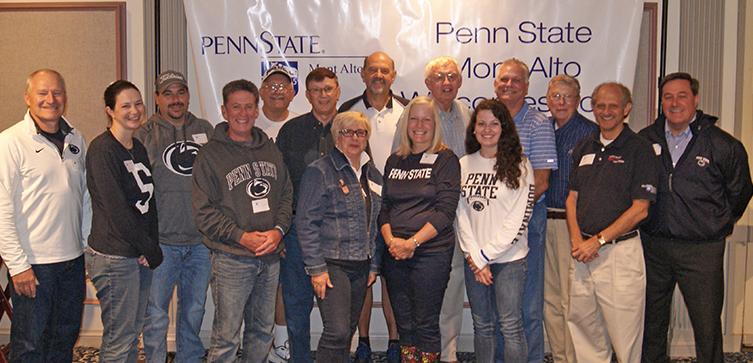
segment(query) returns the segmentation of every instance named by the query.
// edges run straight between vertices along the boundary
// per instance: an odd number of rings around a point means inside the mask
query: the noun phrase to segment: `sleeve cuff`
[[[313,276],[321,274],[328,271],[327,267],[325,262],[325,264],[323,264],[311,267],[305,267],[306,274],[310,276]]]
[[[472,257],[473,261],[479,269],[483,269],[484,268],[488,265],[489,261],[483,254],[482,250],[480,249],[470,253],[471,257]]]
[[[241,229],[239,228],[235,228],[235,230],[233,233],[233,237],[232,235],[233,242],[238,243],[239,243],[240,240],[245,232]]]

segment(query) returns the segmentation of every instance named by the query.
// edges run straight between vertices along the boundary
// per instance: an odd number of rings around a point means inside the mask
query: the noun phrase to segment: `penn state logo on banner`
[[[262,75],[270,68],[276,65],[279,65],[285,67],[291,75],[291,82],[293,86],[296,95],[298,94],[299,86],[298,78],[299,74],[297,61],[261,61],[261,73]]]
[[[165,166],[174,173],[184,176],[191,176],[193,165],[201,145],[192,141],[187,140],[185,141],[180,141],[172,144],[165,149],[162,155],[162,159]]]
[[[270,184],[266,179],[262,178],[256,178],[247,184],[246,189],[246,193],[250,196],[254,198],[262,198],[266,196],[269,192],[271,188]]]

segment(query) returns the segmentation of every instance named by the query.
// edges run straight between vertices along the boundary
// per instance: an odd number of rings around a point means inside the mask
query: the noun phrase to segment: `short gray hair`
[[[560,84],[573,88],[576,92],[577,96],[580,97],[581,87],[579,82],[576,78],[566,74],[559,74],[551,79],[549,83],[549,88],[555,85]]]
[[[445,65],[449,64],[455,67],[458,74],[462,79],[461,69],[456,59],[452,57],[448,56],[440,56],[430,61],[427,65],[425,69],[425,79],[429,79],[432,75],[434,68]]]
[[[66,88],[65,81],[62,75],[58,72],[54,70],[50,69],[39,69],[30,74],[27,79],[26,84],[26,92],[29,93],[33,85],[33,78],[37,75],[43,73],[50,73],[56,76],[60,82],[64,92],[66,92]]]
[[[526,82],[529,82],[530,74],[530,70],[526,63],[514,58],[511,58],[504,61],[498,66],[497,70],[497,74],[499,74],[499,70],[504,66],[509,65],[515,65],[520,67],[524,70],[525,78]]]

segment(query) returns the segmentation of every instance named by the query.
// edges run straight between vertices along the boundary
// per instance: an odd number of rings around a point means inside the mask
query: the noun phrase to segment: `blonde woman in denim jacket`
[[[374,282],[381,262],[381,249],[375,242],[377,231],[376,220],[380,210],[382,177],[371,161],[366,149],[371,128],[369,120],[360,112],[346,112],[336,115],[331,129],[336,148],[331,153],[308,166],[301,181],[300,194],[295,221],[306,271],[310,277],[317,300],[324,328],[317,350],[317,362],[347,363],[349,359],[350,345],[365,297],[367,287]]]

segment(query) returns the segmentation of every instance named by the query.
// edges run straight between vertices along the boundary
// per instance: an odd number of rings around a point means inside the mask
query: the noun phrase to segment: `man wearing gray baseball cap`
[[[166,337],[169,324],[168,310],[175,286],[177,285],[178,304],[177,343],[175,362],[197,362],[204,354],[204,347],[199,337],[204,311],[210,268],[210,254],[208,248],[202,244],[202,236],[195,224],[191,205],[191,181],[193,165],[200,147],[211,138],[214,128],[208,121],[195,117],[188,109],[190,95],[185,77],[180,72],[169,70],[156,77],[154,99],[158,107],[158,112],[151,116],[136,132],[135,137],[141,141],[147,149],[155,183],[159,224],[159,243],[164,255],[163,263],[154,271],[147,309],[143,334],[147,362],[165,362],[167,352]]]

